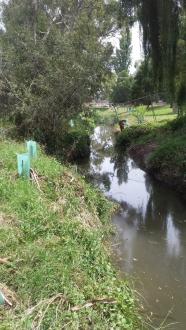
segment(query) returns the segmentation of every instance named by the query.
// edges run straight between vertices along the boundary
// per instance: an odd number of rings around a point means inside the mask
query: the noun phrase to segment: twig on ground
[[[9,258],[0,258],[0,264],[9,264]]]
[[[78,305],[71,308],[70,311],[75,312],[80,310],[84,308],[88,308],[93,306],[97,304],[97,303],[104,304],[116,304],[117,302],[118,301],[111,299],[113,298],[100,298],[96,299],[93,300],[89,301],[88,300],[85,304],[81,305]]]
[[[35,330],[39,330],[40,329],[45,316],[50,306],[57,301],[58,301],[58,305],[66,302],[66,300],[63,295],[64,294],[60,293],[48,299],[41,300],[39,303],[34,306],[28,309],[26,314],[30,316],[31,314],[36,313],[33,321],[35,325],[34,328]]]
[[[36,183],[37,186],[39,191],[42,192],[42,191],[40,187],[38,175],[36,171],[31,168],[30,171],[30,176],[32,181]]]

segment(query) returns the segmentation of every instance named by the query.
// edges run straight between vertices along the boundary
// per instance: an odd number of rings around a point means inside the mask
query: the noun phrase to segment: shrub
[[[117,147],[118,146],[122,146],[126,147],[130,145],[131,143],[132,142],[138,139],[139,137],[149,135],[147,134],[152,133],[153,127],[154,126],[148,125],[141,125],[139,126],[132,126],[125,129],[122,133],[118,135],[116,142]]]
[[[88,134],[79,130],[75,130],[67,133],[64,138],[63,145],[63,149],[64,153],[69,161],[71,161],[80,158],[88,157],[90,153],[90,139]]]
[[[177,130],[185,128],[186,131],[186,116],[182,116],[184,117],[179,117],[174,120],[167,123],[166,127],[171,130],[173,131],[177,131]]]

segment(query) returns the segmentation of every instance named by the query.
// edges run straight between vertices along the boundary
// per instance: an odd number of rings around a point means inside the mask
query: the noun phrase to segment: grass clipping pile
[[[0,219],[0,278],[0,289],[10,302],[0,306],[0,317],[1,329],[23,329],[27,330],[62,329],[142,329],[142,322],[137,311],[133,292],[127,282],[120,281],[117,277],[109,258],[105,244],[110,234],[110,217],[113,210],[113,204],[106,200],[101,193],[95,190],[76,174],[69,169],[59,164],[55,159],[48,157],[41,152],[37,161],[32,165],[37,176],[37,180],[26,180],[16,177],[15,149],[19,153],[25,148],[22,144],[11,142],[0,142],[0,156],[3,165],[0,169]]]

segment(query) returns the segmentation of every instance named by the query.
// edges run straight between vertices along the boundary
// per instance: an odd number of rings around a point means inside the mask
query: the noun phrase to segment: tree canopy
[[[113,2],[84,0],[80,1],[72,0],[55,0],[31,0],[12,0],[3,5],[2,18],[5,28],[1,33],[0,42],[2,53],[1,88],[0,92],[1,100],[1,109],[12,113],[23,134],[33,136],[45,143],[60,146],[60,139],[69,119],[81,111],[83,104],[91,98],[100,87],[110,69],[109,64],[109,59],[112,53],[112,45],[104,40],[115,27],[115,19],[112,8]]]
[[[87,0],[10,0],[2,5],[2,20],[4,27],[0,34],[1,61],[0,84],[0,90],[1,112],[8,112],[14,119],[22,134],[34,137],[42,142],[60,148],[62,134],[67,128],[68,121],[82,111],[84,104],[93,98],[100,90],[106,81],[108,89],[110,89],[107,78],[110,74],[114,82],[112,73],[113,67],[118,76],[115,91],[119,98],[125,100],[130,96],[131,80],[127,73],[130,63],[130,29],[135,20],[139,20],[143,33],[145,59],[150,59],[151,66],[150,73],[146,77],[146,86],[142,86],[144,90],[155,83],[165,89],[172,100],[176,98],[178,103],[186,102],[185,97],[185,87],[186,83],[184,50],[185,46],[185,18],[186,0],[119,0],[99,0],[95,1]],[[113,61],[113,48],[107,40],[117,28],[121,30],[120,48],[116,52]],[[146,72],[142,67],[135,79],[136,84],[142,73]],[[148,81],[152,75],[151,83],[148,87]]]
[[[145,54],[146,56],[150,56],[152,60],[154,76],[157,80],[166,83],[167,87],[172,95],[174,95],[174,80],[176,69],[176,64],[177,42],[179,38],[179,31],[180,19],[186,5],[186,0],[179,1],[177,0],[148,0],[150,1],[142,0],[121,0],[121,6],[125,15],[128,15],[130,24],[134,19],[138,19],[143,30],[143,42]]]

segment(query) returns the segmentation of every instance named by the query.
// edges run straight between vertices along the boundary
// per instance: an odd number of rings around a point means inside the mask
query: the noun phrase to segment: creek
[[[91,138],[91,152],[89,160],[79,165],[79,171],[85,175],[95,185],[100,188],[108,198],[117,202],[120,204],[120,209],[113,217],[113,224],[115,225],[117,234],[113,241],[113,251],[117,265],[123,277],[131,277],[135,279],[135,287],[140,293],[145,312],[151,316],[155,327],[164,322],[169,325],[168,329],[179,330],[186,329],[186,207],[184,202],[174,190],[156,181],[138,167],[136,163],[123,151],[114,150],[114,137],[112,133],[112,128],[108,126],[100,126],[95,128],[94,133]]]

